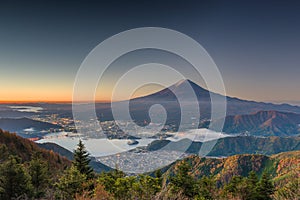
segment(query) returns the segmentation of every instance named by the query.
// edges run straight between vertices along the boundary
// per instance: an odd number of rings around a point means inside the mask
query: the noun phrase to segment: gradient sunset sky
[[[101,42],[110,36],[129,29],[141,27],[162,27],[177,30],[191,37],[197,41],[207,50],[218,66],[224,81],[227,95],[251,100],[294,103],[300,105],[300,11],[300,1],[273,1],[122,1],[118,2],[106,1],[1,1],[0,12],[0,101],[71,101],[74,79],[81,63],[90,51]],[[126,58],[115,63],[115,67],[110,76],[116,75],[125,63],[130,64],[130,59]],[[97,100],[104,100],[108,99],[108,93],[103,92]],[[134,57],[149,56],[140,53]]]

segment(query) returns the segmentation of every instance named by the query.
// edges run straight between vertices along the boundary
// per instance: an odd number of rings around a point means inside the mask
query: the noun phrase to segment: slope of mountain
[[[289,181],[289,178],[293,176],[299,177],[300,165],[300,151],[291,151],[270,156],[245,154],[243,155],[236,155],[225,158],[218,159],[216,158],[203,158],[196,156],[191,156],[185,159],[184,160],[191,165],[192,169],[190,173],[197,177],[208,176],[214,176],[219,183],[227,183],[234,175],[241,176],[247,176],[250,171],[254,171],[260,176],[264,170],[270,175],[277,185],[281,185]],[[183,161],[177,161],[170,167],[166,173],[167,174],[173,173],[177,168],[177,166]]]
[[[222,138],[217,141],[217,143],[210,153],[210,155],[217,156],[227,155],[244,154],[259,154],[270,155],[288,151],[300,150],[300,137],[264,137],[266,138],[248,136],[250,137],[241,136],[239,137],[234,137]]]
[[[201,87],[195,83],[189,80],[183,80],[169,87],[155,93],[141,97],[136,98],[129,100],[129,106],[130,114],[134,121],[141,125],[149,124],[150,120],[149,111],[152,105],[159,104],[164,107],[167,114],[167,118],[166,123],[178,126],[181,118],[181,108],[184,107],[187,112],[195,112],[195,106],[199,106],[201,113],[201,119],[210,119],[211,113],[211,107],[210,94],[216,97],[222,97],[221,95],[211,92]],[[284,112],[289,112],[300,113],[300,107],[286,104],[276,104],[244,100],[232,97],[226,97],[227,101],[227,116],[236,115],[247,114],[264,110],[272,110]],[[111,105],[108,103],[96,103],[97,116],[102,120],[100,121],[113,120]],[[113,106],[122,108],[122,104],[127,101],[122,102],[115,102]],[[175,93],[183,97],[183,102],[179,102],[174,94]],[[192,88],[197,98],[197,100],[192,97],[194,97],[193,93],[188,89]],[[159,116],[163,113],[159,112],[155,113],[153,114]]]
[[[274,111],[261,111],[251,114],[244,115],[228,116],[226,117],[224,126],[223,131],[227,133],[243,133],[247,132],[247,133],[252,135],[267,136],[287,136],[296,135],[300,133],[300,114],[282,112]]]
[[[151,102],[160,100],[161,101],[173,102],[177,100],[174,94],[180,94],[180,96],[184,96],[184,101],[188,101],[193,100],[193,95],[189,90],[190,86],[194,91],[199,103],[203,106],[203,109],[207,109],[210,108],[210,95],[221,96],[221,95],[209,91],[201,87],[195,83],[190,80],[182,80],[177,83],[171,86],[170,87],[149,95],[130,100],[135,104],[146,102]],[[300,107],[296,106],[292,106],[287,104],[276,104],[259,102],[244,100],[232,97],[227,97],[227,103],[228,115],[232,115],[249,113],[256,112],[262,110],[273,110],[285,112],[291,112],[300,113]]]
[[[183,80],[167,88],[152,94],[145,96],[132,99],[129,102],[131,118],[141,125],[147,125],[150,121],[149,110],[153,105],[158,104],[162,105],[165,109],[167,116],[166,124],[174,124],[176,128],[179,126],[181,118],[181,108],[185,108],[188,113],[193,113],[196,106],[199,106],[201,119],[211,119],[211,101],[210,94],[220,99],[221,95],[209,91],[201,87],[195,83],[189,80]],[[300,114],[300,107],[286,104],[277,104],[249,101],[231,97],[225,97],[227,100],[227,116],[248,114],[264,110],[269,111],[271,110],[283,112],[291,112]],[[101,120],[109,120],[113,119],[110,108],[108,104],[97,104],[97,114]],[[155,120],[155,116],[161,117],[162,111],[158,111],[152,115],[152,120]],[[179,94],[183,99],[182,103],[178,101],[174,93]],[[192,88],[197,98],[197,100],[193,98],[192,92],[188,88]],[[124,102],[118,102],[113,104],[117,107]],[[195,127],[186,127],[190,129]]]
[[[41,148],[36,144],[15,134],[0,130],[0,161],[4,159],[9,155],[14,155],[19,156],[22,160],[23,162],[30,161],[32,156],[36,154],[41,154],[43,159],[49,163],[50,168],[53,170],[62,170],[64,169],[72,163],[66,158],[52,151],[46,150]]]
[[[138,101],[154,101],[158,99],[160,99],[164,101],[175,101],[177,100],[175,94],[185,97],[184,101],[188,101],[193,100],[193,93],[188,89],[192,88],[194,91],[194,95],[197,97],[198,101],[209,101],[210,99],[209,94],[210,96],[209,91],[199,86],[195,83],[189,80],[182,80],[169,87],[155,93],[146,96],[140,97],[131,100]],[[211,93],[215,95],[217,94],[213,93]]]
[[[11,132],[24,133],[26,132],[26,129],[30,129],[34,130],[31,132],[39,132],[43,130],[48,130],[52,128],[55,129],[63,128],[61,126],[45,122],[35,120],[27,118],[0,118],[0,128]],[[27,136],[23,134],[22,137]]]
[[[208,155],[209,156],[217,156],[215,157],[229,156],[239,154],[259,154],[270,155],[282,152],[300,150],[300,137],[269,137],[261,138],[263,137],[243,136],[239,136],[237,137],[227,137],[219,139],[216,144]],[[165,150],[173,150],[180,151],[185,144],[190,144],[190,140],[189,142],[188,139],[184,139],[177,142],[173,142],[170,144],[171,141],[167,140],[160,140],[154,141],[145,148],[150,151],[154,151],[160,149],[165,146]],[[201,142],[192,142],[188,149],[187,148],[186,153],[198,154],[202,144]]]
[[[54,143],[36,143],[38,146],[44,149],[52,151],[59,154],[60,155],[65,157],[70,160],[73,160],[73,153],[70,151],[61,146]]]
[[[60,154],[60,155],[65,157],[69,159],[69,160],[73,160],[73,153],[70,151],[54,143],[41,143],[37,145],[44,149],[46,149],[54,152]],[[105,171],[110,171],[113,169],[109,167],[96,160],[94,157],[91,157],[91,159],[90,166],[93,167],[94,170],[99,173]]]

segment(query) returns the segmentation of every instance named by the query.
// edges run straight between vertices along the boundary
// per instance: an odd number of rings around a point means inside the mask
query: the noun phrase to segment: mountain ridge
[[[261,155],[245,154],[239,155],[235,155],[225,158],[209,158],[194,156],[190,156],[182,160],[188,163],[191,167],[190,174],[198,178],[205,176],[215,177],[216,181],[222,184],[227,183],[231,180],[233,176],[241,176],[245,177],[252,171],[256,172],[260,177],[263,172],[267,172],[271,177],[276,185],[283,185],[287,183],[291,178],[299,178],[300,162],[300,150],[294,151],[285,152],[269,156]],[[170,174],[174,173],[182,161],[178,161],[170,165],[168,170],[167,170],[166,174]]]
[[[1,129],[0,130],[0,146],[2,150],[0,154],[0,162],[6,157],[10,155],[19,156],[22,160],[24,162],[30,161],[33,155],[37,154],[41,154],[43,159],[49,163],[49,165],[52,169],[61,170],[65,169],[66,167],[70,166],[71,162],[71,161],[66,158],[67,157],[62,156],[57,153],[41,148],[35,143],[19,136],[13,133],[8,132]]]
[[[235,137],[229,137],[221,138],[217,140],[215,145],[212,149],[208,154],[208,156],[219,157],[230,156],[238,154],[255,154],[270,155],[288,151],[300,150],[300,137],[278,137],[274,136],[268,137],[241,136],[240,136]],[[187,144],[191,145],[186,149],[182,149],[187,153],[199,155],[198,154],[203,144],[202,142],[192,142],[188,139],[183,139],[176,142],[172,142],[169,140],[156,140],[149,144],[146,148],[149,151],[155,151],[165,147],[164,150],[176,151],[180,151],[181,147]]]
[[[238,133],[246,133],[251,135],[266,136],[291,136],[296,135],[300,133],[300,114],[289,112],[283,112],[271,110],[272,111],[259,111],[249,114],[244,115],[226,116],[223,131],[231,134]]]
[[[182,92],[186,92],[185,90],[188,86],[187,87],[188,83],[193,90],[194,90],[197,97],[202,94],[203,96],[203,94],[207,96],[211,94],[214,95],[222,95],[204,88],[200,86],[194,82],[188,79],[183,79],[173,84],[172,85],[154,93],[130,99],[130,101],[133,100],[138,100],[159,95],[174,96],[169,94],[169,92],[173,90],[176,91],[180,90]],[[250,103],[258,103],[258,104],[262,103],[262,104],[278,106],[289,108],[293,108],[297,109],[300,114],[300,106],[292,105],[291,105],[287,103],[280,103],[280,104],[268,102],[259,101],[243,99],[238,97],[226,96],[226,98],[232,101],[244,101]],[[252,111],[255,112],[260,111],[258,110],[256,111]],[[206,99],[209,97],[205,97]]]
[[[62,127],[58,125],[46,122],[35,120],[25,117],[20,117],[22,118],[0,118],[0,127],[2,130],[6,130],[10,132],[15,132],[23,137],[31,137],[35,136],[36,137],[40,135],[39,132],[44,130],[48,130],[52,128],[55,129],[61,129]],[[34,128],[33,134],[25,134],[26,131],[23,129],[31,129],[29,128]]]
[[[220,102],[218,99],[226,98],[227,102],[227,107],[226,116],[239,115],[244,115],[260,111],[270,111],[272,110],[282,112],[291,112],[300,114],[300,107],[287,104],[277,104],[244,100],[235,97],[223,96],[209,91],[201,87],[195,83],[189,80],[180,81],[174,84],[169,87],[152,94],[136,98],[129,100],[129,108],[132,119],[138,123],[145,125],[144,122],[150,122],[149,110],[153,105],[158,104],[162,105],[166,111],[167,117],[166,124],[175,124],[175,127],[179,127],[182,113],[181,112],[183,109],[189,113],[195,113],[195,108],[198,107],[200,111],[200,120],[210,120],[212,114],[211,99],[210,95],[214,95],[218,101],[214,105],[218,107]],[[183,100],[183,102],[179,102],[174,93],[179,94]],[[160,116],[163,114],[160,110],[152,116]],[[190,87],[194,90],[195,95],[191,95]],[[98,111],[102,114],[98,114],[99,118],[106,115]],[[198,118],[198,116],[189,115],[191,117]],[[196,95],[197,99],[194,98]]]

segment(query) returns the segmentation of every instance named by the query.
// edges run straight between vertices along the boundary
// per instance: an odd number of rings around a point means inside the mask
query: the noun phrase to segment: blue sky
[[[207,50],[218,66],[223,78],[228,95],[250,100],[299,103],[300,97],[299,91],[300,81],[298,77],[300,73],[300,3],[296,1],[127,1],[21,1],[2,1],[0,9],[0,88],[1,94],[0,101],[17,100],[71,100],[73,83],[77,71],[81,63],[88,53],[99,43],[109,37],[122,31],[134,28],[151,26],[168,28],[176,30],[188,35],[197,41]],[[116,66],[114,74],[118,72],[118,66]],[[118,63],[121,70],[122,63]]]

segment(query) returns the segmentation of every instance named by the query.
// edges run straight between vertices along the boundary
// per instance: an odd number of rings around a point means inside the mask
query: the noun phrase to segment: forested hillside
[[[123,200],[140,199],[144,200],[155,199],[160,200],[175,199],[180,200],[199,199],[266,200],[272,199],[281,200],[298,200],[300,196],[299,188],[300,174],[300,151],[294,151],[277,154],[271,156],[247,154],[230,156],[226,158],[203,158],[196,156],[190,156],[174,163],[162,170],[158,170],[149,174],[128,175],[117,169],[108,172],[96,173],[90,165],[91,158],[81,140],[73,154],[73,159],[72,163],[68,160],[51,151],[42,149],[32,142],[7,132],[0,130],[0,199],[61,199],[68,200],[72,199],[83,200],[107,200],[112,199]]]
[[[0,159],[1,161],[5,161],[10,155],[17,156],[21,158],[22,162],[26,162],[31,160],[31,159],[34,155],[39,154],[42,158],[43,160],[47,162],[49,166],[52,169],[62,170],[69,166],[71,162],[66,158],[52,151],[46,150],[42,148],[39,147],[36,143],[29,141],[29,140],[16,135],[17,134],[7,132],[0,129]]]
[[[282,152],[300,150],[300,137],[278,137],[274,136],[270,137],[265,137],[243,136],[238,136],[236,137],[227,137],[218,139],[213,149],[209,152],[208,156],[220,157],[221,156],[229,156],[239,154],[260,154],[269,155],[276,154]],[[145,148],[150,151],[154,151],[162,148],[163,146],[165,150],[179,150],[184,148],[187,144],[191,144],[188,149],[184,149],[188,153],[194,154],[198,154],[200,150],[203,143],[201,142],[192,142],[187,139],[183,139],[176,142],[172,142],[169,140],[158,140],[154,141]]]

